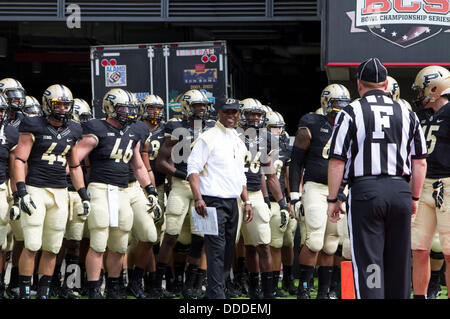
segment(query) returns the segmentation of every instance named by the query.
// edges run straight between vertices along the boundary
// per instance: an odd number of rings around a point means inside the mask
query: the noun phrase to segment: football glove
[[[444,197],[444,188],[443,183],[440,179],[432,184],[433,190],[432,197],[434,198],[436,207],[440,210],[443,205]]]
[[[270,210],[271,208],[270,198],[267,196],[268,197],[264,197],[264,202],[266,203]]]
[[[16,191],[17,192],[13,192],[13,196],[14,200],[12,207],[11,207],[9,212],[10,216],[10,220],[18,220],[20,219],[20,215],[19,200],[18,192]]]
[[[344,193],[342,188],[339,188],[339,190],[337,196],[338,201],[346,203],[345,202],[347,201],[347,197]]]
[[[289,215],[288,206],[284,197],[282,199],[278,201],[279,207],[280,205],[281,222],[279,228],[280,226],[280,230],[284,232],[286,230],[288,222],[288,220],[287,216]]]
[[[152,184],[150,184],[145,187],[145,191],[148,199],[148,203],[149,209],[147,210],[150,214],[154,209],[155,207],[158,203],[158,195],[157,191]]]
[[[82,220],[86,220],[90,212],[90,199],[87,193],[86,188],[83,187],[78,190],[78,193],[82,201],[83,209],[83,210],[78,212],[78,217]]]
[[[299,221],[300,221],[300,215],[304,216],[304,213],[301,197],[299,199],[295,200],[291,200],[291,209],[292,209],[294,214],[294,218]]]
[[[163,216],[163,212],[159,204],[157,204],[152,211],[151,214],[155,222],[158,222]]]
[[[20,204],[19,205],[20,209],[26,213],[31,216],[32,214],[36,212],[36,206],[31,197],[26,191],[26,187],[24,182],[18,182],[16,185],[19,198],[20,198],[19,202]]]

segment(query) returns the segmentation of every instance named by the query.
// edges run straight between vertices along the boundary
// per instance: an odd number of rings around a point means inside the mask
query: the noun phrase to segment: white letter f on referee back
[[[384,133],[383,128],[389,128],[390,126],[390,121],[389,116],[393,115],[393,110],[392,106],[371,105],[371,109],[374,114],[375,130],[373,133],[373,139],[384,139]],[[387,114],[387,116],[381,116],[382,112]]]

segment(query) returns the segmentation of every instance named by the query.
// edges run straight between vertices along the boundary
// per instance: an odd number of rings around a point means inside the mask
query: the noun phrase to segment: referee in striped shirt
[[[328,175],[329,196],[328,215],[331,221],[338,221],[341,202],[337,202],[337,194],[343,178],[349,182],[349,193],[347,205],[348,220],[355,285],[357,298],[384,299],[410,299],[411,275],[411,218],[417,211],[419,197],[426,171],[426,159],[427,151],[424,137],[418,119],[414,113],[393,100],[383,92],[386,87],[387,70],[377,58],[371,58],[359,65],[357,75],[357,86],[361,100],[353,102],[337,114],[335,126],[331,140]]]

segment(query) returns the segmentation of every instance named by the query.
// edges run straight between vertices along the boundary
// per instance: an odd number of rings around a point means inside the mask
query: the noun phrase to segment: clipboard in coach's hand
[[[218,235],[218,225],[216,207],[206,207],[207,212],[207,216],[203,217],[196,212],[195,207],[192,207],[192,213],[195,230],[202,234],[207,235]]]

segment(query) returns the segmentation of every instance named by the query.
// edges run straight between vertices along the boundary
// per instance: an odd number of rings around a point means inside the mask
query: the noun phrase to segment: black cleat
[[[291,278],[283,278],[282,283],[282,289],[289,293],[291,295],[296,295],[297,293],[297,288],[295,285],[294,280],[291,276]]]
[[[162,298],[165,299],[172,299],[177,297],[177,295],[163,288],[162,291]]]
[[[434,283],[430,282],[428,287],[427,294],[427,299],[437,299],[442,293],[439,283]]]
[[[310,294],[310,293],[309,289],[298,289],[297,298],[298,299],[311,299]]]
[[[150,296],[149,294],[150,299],[161,299],[163,296],[163,292],[162,288],[156,288],[154,287],[150,289]]]
[[[274,292],[274,297],[285,298],[288,296],[286,295],[277,287]]]
[[[242,294],[240,289],[237,286],[236,288],[235,282],[234,284],[228,276],[226,283],[225,294],[227,299],[236,298],[242,297],[241,296]]]
[[[241,291],[242,295],[248,296],[249,292],[249,278],[247,273],[239,273],[241,274],[236,274],[235,281],[235,286],[239,288]]]
[[[104,299],[102,294],[101,291],[101,287],[97,287],[89,289],[88,290],[88,298],[91,299]]]
[[[19,287],[13,287],[10,285],[8,285],[5,292],[6,292],[6,294],[7,298],[12,299],[24,299],[20,297],[20,291]]]
[[[66,287],[62,287],[60,290],[59,297],[61,299],[80,299],[79,296],[77,296],[71,288]]]
[[[198,299],[198,297],[196,293],[194,288],[184,288],[182,292],[182,297],[185,299]]]
[[[137,299],[149,299],[149,298],[144,292],[142,286],[143,285],[136,281],[131,280],[133,281],[130,281],[126,289],[128,295],[135,297]]]

